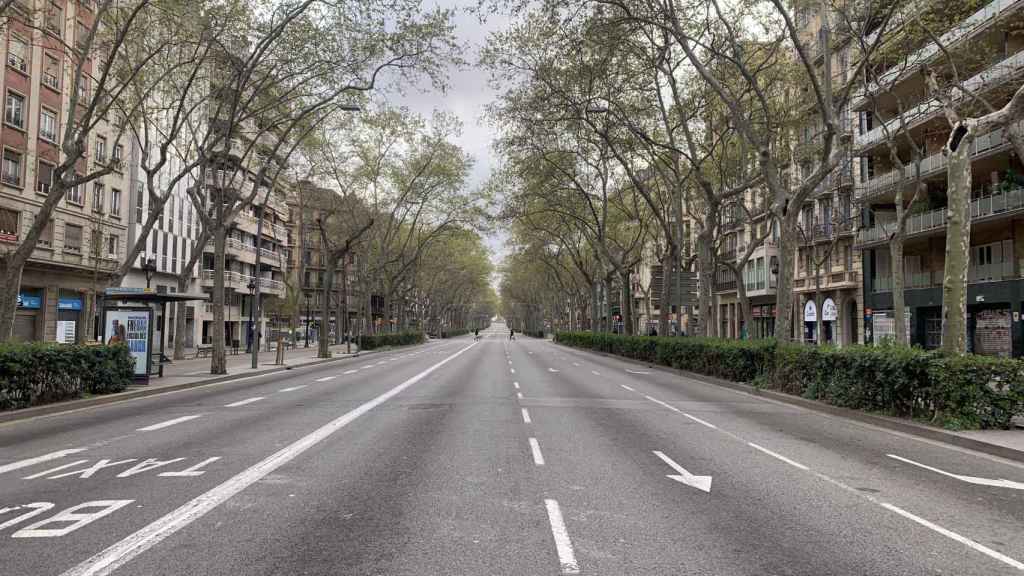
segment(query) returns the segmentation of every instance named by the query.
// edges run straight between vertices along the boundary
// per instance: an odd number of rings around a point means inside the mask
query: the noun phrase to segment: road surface
[[[0,575],[19,575],[533,575],[993,575],[1024,574],[1024,466],[720,388],[671,374],[525,337],[509,343],[504,325],[497,325],[478,342],[466,337],[369,355],[346,361],[0,425]]]

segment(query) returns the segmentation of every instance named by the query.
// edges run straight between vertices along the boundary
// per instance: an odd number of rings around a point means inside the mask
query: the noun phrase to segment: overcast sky
[[[446,93],[435,91],[411,90],[398,100],[401,104],[428,117],[433,110],[445,110],[455,114],[463,121],[463,132],[457,143],[476,160],[469,186],[477,186],[486,181],[492,168],[497,163],[490,148],[492,134],[483,118],[484,107],[493,99],[494,93],[488,88],[486,71],[475,67],[479,49],[484,45],[488,32],[497,30],[508,21],[503,18],[491,16],[483,25],[475,15],[467,13],[465,9],[476,4],[476,0],[444,0],[436,3],[441,6],[458,8],[456,33],[461,43],[468,47],[464,58],[470,64],[464,70],[450,70],[449,88]],[[496,265],[504,253],[504,238],[500,234],[486,239]]]

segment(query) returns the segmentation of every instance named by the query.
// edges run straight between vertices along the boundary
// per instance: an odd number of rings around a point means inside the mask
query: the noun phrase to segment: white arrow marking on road
[[[643,375],[648,375],[651,373],[648,371],[637,371],[626,369],[627,372],[632,374]]]
[[[0,474],[11,471],[35,465],[41,463],[61,458],[71,454],[75,454],[87,450],[84,448],[77,448],[75,449],[69,449],[58,451],[32,458],[14,462],[0,466]]]
[[[660,451],[654,451],[652,452],[679,473],[676,475],[667,475],[668,478],[672,479],[710,494],[712,478],[711,476],[703,476],[693,475],[677,463]]]
[[[991,479],[957,474],[945,471],[920,463],[892,454],[887,454],[891,458],[953,478],[972,484],[1006,488],[1024,490],[1024,483],[1003,479]]]
[[[559,373],[560,371],[556,369],[552,368],[549,368],[548,371],[552,373]]]

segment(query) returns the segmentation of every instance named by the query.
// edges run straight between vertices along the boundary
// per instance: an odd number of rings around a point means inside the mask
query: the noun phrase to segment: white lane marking
[[[581,366],[581,364],[577,362],[573,362],[573,365],[577,367]]]
[[[530,436],[529,441],[532,455],[535,465],[540,466],[545,465],[545,461],[542,454],[539,444],[536,438]]]
[[[621,385],[620,383],[620,387],[632,392],[635,392],[635,389],[627,385]]]
[[[1024,490],[1024,483],[1003,479],[993,479],[956,474],[949,472],[920,463],[892,454],[887,454],[889,457],[924,469],[971,484]]]
[[[520,388],[520,384],[518,382],[514,382],[513,384],[515,389],[519,390]]]
[[[137,429],[137,431],[153,431],[172,426],[184,422],[199,418],[203,414],[196,414],[198,415],[193,415],[181,417]]]
[[[23,460],[17,461],[4,465],[0,466],[0,474],[7,472],[16,470],[49,461],[62,458],[68,455],[82,452],[86,450],[85,448],[75,448],[62,450]]]
[[[973,549],[1019,570],[1024,571],[1024,564],[999,552],[992,549],[913,514],[891,504],[882,502],[881,506],[902,516],[945,536],[961,543]]]
[[[56,479],[78,475],[77,476],[82,479],[91,478],[97,472],[103,469],[129,463],[136,461],[135,457],[118,461],[112,461],[109,459],[103,459],[87,468],[73,471],[49,477],[49,479]]]
[[[359,371],[356,369],[354,370],[349,370],[343,373],[347,375],[356,373]]]
[[[642,375],[648,375],[651,373],[648,371],[636,371],[628,369],[626,369],[626,372],[631,374]]]
[[[692,420],[709,428],[717,430],[719,428],[713,424],[692,415],[687,413],[683,413],[684,416]]]
[[[518,399],[522,400],[523,398],[523,394],[521,392],[517,392],[516,394]]]
[[[802,464],[779,454],[752,442],[748,442],[748,445],[764,453],[799,469],[807,471],[809,468]]]
[[[560,565],[562,574],[579,574],[580,570],[575,556],[570,537],[569,537],[559,505],[557,501],[553,499],[545,499],[545,503]]]
[[[522,417],[524,421],[524,423],[529,424],[533,423],[532,422],[530,415],[527,409],[528,408],[522,408]]]
[[[512,361],[510,360],[508,360],[508,364],[511,365],[512,365]]]
[[[257,402],[262,400],[266,397],[254,397],[228,404],[225,405],[225,407],[238,407]]]
[[[510,373],[513,374],[515,374],[515,369],[510,369]]]
[[[600,376],[601,375],[598,371],[594,370],[591,370],[592,374],[596,376]]]
[[[300,455],[371,410],[384,403],[474,346],[475,342],[433,365],[399,385],[337,418],[196,498],[65,572],[61,576],[97,576],[109,574],[132,559],[204,515],[237,494]]]
[[[307,385],[297,385],[299,386],[290,387],[279,390],[278,392],[289,392],[301,389],[307,387]]]
[[[683,484],[696,488],[707,493],[711,493],[712,476],[707,476],[695,475],[688,471],[662,452],[658,451],[653,451],[653,453],[677,472],[677,474],[671,475],[666,475],[667,478],[672,479]]]
[[[73,507],[63,511],[54,516],[32,524],[12,534],[11,538],[35,538],[58,537],[63,536],[80,528],[92,522],[108,515],[135,501],[133,500],[102,500],[87,502]],[[92,512],[79,512],[93,508],[100,508]],[[57,525],[57,528],[43,528],[50,525]]]
[[[645,398],[653,402],[671,410],[675,412],[681,412],[679,409],[667,403],[657,399],[650,396],[645,395]]]
[[[333,379],[337,377],[335,376],[327,376],[314,380],[317,382],[325,382]]]
[[[72,467],[81,464],[88,462],[88,460],[78,460],[55,467],[47,470],[24,477],[23,479],[34,479],[42,477],[58,471]]]
[[[552,373],[559,373],[560,371],[556,369],[552,368],[548,368],[548,371]]]
[[[533,353],[532,351],[528,351],[528,354],[532,355]]]
[[[161,473],[157,476],[164,477],[196,477],[205,474],[205,471],[198,470],[201,468],[211,463],[220,459],[220,457],[211,457],[185,469],[185,470]]]

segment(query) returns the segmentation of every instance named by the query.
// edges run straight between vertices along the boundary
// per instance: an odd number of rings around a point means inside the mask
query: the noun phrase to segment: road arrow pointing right
[[[662,452],[658,451],[653,451],[654,454],[675,470],[678,474],[667,475],[668,478],[675,480],[683,484],[696,488],[705,492],[710,493],[712,480],[712,476],[704,476],[694,475],[689,472]]]
[[[1003,479],[991,479],[957,474],[949,472],[920,463],[892,454],[888,454],[889,457],[942,475],[960,480],[967,483],[978,485],[1006,488],[1020,490],[1024,490],[1024,483]]]

